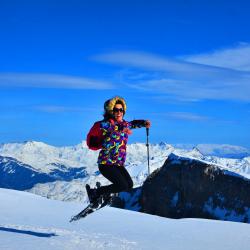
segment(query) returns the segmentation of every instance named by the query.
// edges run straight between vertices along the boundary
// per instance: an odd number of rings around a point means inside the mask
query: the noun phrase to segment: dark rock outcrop
[[[162,167],[151,174],[144,183],[137,198],[132,194],[136,191],[131,191],[130,196],[134,199],[133,204],[137,203],[138,211],[170,218],[201,218],[225,220],[250,223],[250,180],[218,166],[197,160],[178,156],[171,154]],[[125,208],[129,201],[124,200],[121,194],[120,199],[125,202]]]

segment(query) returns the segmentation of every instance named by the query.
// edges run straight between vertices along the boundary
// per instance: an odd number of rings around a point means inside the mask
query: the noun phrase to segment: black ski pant
[[[122,191],[126,191],[132,188],[133,186],[133,182],[128,172],[124,166],[112,165],[104,165],[100,164],[98,167],[102,175],[109,180],[112,184],[110,185],[104,186],[100,186],[102,187],[98,188],[98,193],[101,195],[106,194],[117,193]]]

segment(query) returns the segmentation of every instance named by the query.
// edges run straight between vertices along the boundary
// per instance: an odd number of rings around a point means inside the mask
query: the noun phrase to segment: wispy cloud
[[[76,113],[80,113],[88,111],[88,112],[92,112],[97,110],[98,109],[91,108],[73,107],[66,106],[48,105],[43,105],[39,106],[34,106],[30,109],[37,111],[48,113],[72,113],[72,112]]]
[[[78,113],[95,112],[99,112],[101,108],[97,107],[75,106],[55,105],[48,104],[38,105],[21,105],[17,105],[14,103],[7,105],[1,105],[0,107],[1,117],[2,119],[4,114],[7,118],[9,114],[11,118],[14,114],[14,117],[21,116],[25,113],[33,111],[37,112],[52,113]],[[5,112],[8,111],[7,113]]]
[[[156,55],[148,53],[140,52],[122,51],[124,52],[116,52],[98,55],[92,58],[95,60],[107,63],[110,63],[124,66],[133,67],[154,71],[159,71],[164,72],[170,74],[180,74],[186,77],[190,77],[197,76],[219,76],[223,73],[227,73],[231,75],[234,75],[238,73],[237,71],[225,68],[198,63],[186,61],[182,59],[176,58],[169,58]]]
[[[205,80],[199,79],[189,80],[169,79],[165,78],[153,80],[146,81],[136,84],[130,84],[131,88],[137,88],[135,89],[147,91],[151,93],[155,93],[157,92],[163,94],[180,101],[190,101],[209,100],[231,100],[250,101],[250,88],[249,84],[250,80],[250,76],[245,79],[234,79],[223,82],[223,79],[217,80],[213,80],[212,82],[208,82],[204,79]]]
[[[137,109],[137,114],[138,114],[145,117],[146,115],[146,118],[149,114],[152,117],[154,117],[154,121],[156,119],[162,120],[160,121],[167,119],[188,121],[193,122],[191,121],[198,122],[205,122],[218,120],[217,118],[204,115],[197,114],[192,112],[178,111],[174,112],[148,111],[138,111]]]
[[[180,100],[185,100],[194,101],[206,99],[221,100],[231,100],[250,101],[250,72],[241,70],[237,68],[228,68],[222,65],[208,65],[202,62],[191,62],[190,58],[175,59],[162,57],[156,55],[136,52],[126,51],[128,52],[117,52],[95,56],[95,60],[107,63],[110,63],[152,72],[158,72],[158,77],[139,80],[131,80],[131,76],[128,80],[128,86],[141,90],[148,91],[152,93],[162,93]]]
[[[202,122],[211,120],[212,118],[205,116],[198,115],[193,113],[183,112],[170,112],[165,115],[171,118],[179,120],[194,121],[198,121]]]
[[[0,73],[0,87],[6,87],[4,86],[13,87],[22,87],[45,88],[53,88],[76,89],[111,89],[115,88],[115,85],[109,82],[105,81],[100,81],[93,79],[91,79],[80,77],[64,75],[48,74],[31,74],[25,73],[27,74],[9,73]]]
[[[222,49],[220,50],[216,50],[209,53],[200,54],[196,55],[192,55],[184,56],[180,57],[180,59],[184,59],[186,61],[196,63],[209,65],[227,68],[244,71],[250,71],[250,44],[248,43],[240,43],[239,45],[235,47]]]
[[[151,116],[160,117],[160,119],[164,118],[176,120],[190,121],[199,122],[205,122],[213,120],[215,120],[215,118],[203,115],[196,114],[191,112],[145,112],[145,114],[146,115],[150,114]],[[143,114],[144,114],[144,113],[140,113]]]

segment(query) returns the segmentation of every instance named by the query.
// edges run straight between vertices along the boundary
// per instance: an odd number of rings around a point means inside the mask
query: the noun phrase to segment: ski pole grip
[[[148,137],[149,135],[149,128],[146,128],[146,133]]]

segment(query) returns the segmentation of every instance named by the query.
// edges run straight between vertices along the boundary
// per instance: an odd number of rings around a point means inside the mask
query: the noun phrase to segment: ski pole
[[[147,153],[148,167],[148,175],[150,175],[150,171],[149,156],[149,128],[146,128],[147,142],[146,143],[147,149]]]

